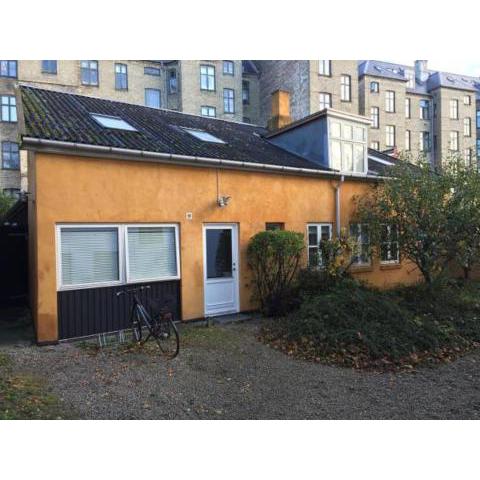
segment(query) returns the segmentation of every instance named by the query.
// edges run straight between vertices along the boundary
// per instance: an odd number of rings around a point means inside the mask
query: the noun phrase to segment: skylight
[[[196,138],[203,141],[212,143],[216,143],[225,144],[226,142],[205,131],[201,130],[192,129],[183,127],[183,130],[190,134]]]
[[[113,129],[123,130],[130,131],[137,131],[136,129],[120,117],[103,115],[101,114],[97,114],[91,113],[92,118],[103,127]]]

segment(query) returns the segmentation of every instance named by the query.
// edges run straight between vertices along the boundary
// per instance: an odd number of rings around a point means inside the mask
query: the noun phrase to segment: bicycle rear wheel
[[[171,318],[157,321],[154,337],[162,353],[162,355],[170,359],[174,358],[178,355],[180,346],[178,330]]]
[[[142,316],[138,310],[139,309],[135,309],[133,314],[132,331],[133,340],[137,342],[141,342],[142,338]]]

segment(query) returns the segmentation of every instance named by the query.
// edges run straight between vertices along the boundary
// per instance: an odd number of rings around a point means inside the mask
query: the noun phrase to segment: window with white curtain
[[[61,227],[60,233],[61,286],[87,285],[120,282],[119,255],[119,236],[117,227]]]
[[[179,259],[178,226],[174,224],[142,225],[131,224],[129,225],[65,225],[57,226],[58,289],[74,289],[130,283],[179,279]]]
[[[148,226],[128,226],[126,238],[127,252],[127,280],[131,282],[142,281],[146,281],[177,277],[176,244],[176,230],[174,226],[158,226],[154,227]]]

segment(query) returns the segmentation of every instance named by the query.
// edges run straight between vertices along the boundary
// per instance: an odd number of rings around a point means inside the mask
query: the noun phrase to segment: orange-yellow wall
[[[239,256],[240,310],[252,309],[250,276],[246,261],[246,247],[252,235],[265,229],[265,222],[284,222],[286,229],[305,233],[307,222],[335,222],[335,180],[274,174],[167,165],[157,163],[68,156],[56,154],[37,153],[34,166],[30,169],[32,181],[36,181],[34,203],[36,215],[32,217],[31,234],[32,248],[36,252],[32,286],[36,291],[32,294],[36,301],[37,338],[41,342],[57,340],[57,317],[55,225],[62,222],[85,223],[149,223],[173,222],[180,224],[180,244],[182,311],[184,320],[202,317],[204,313],[203,296],[203,263],[202,224],[208,222],[237,223],[239,227]],[[376,258],[371,268],[357,273],[362,278],[380,286],[416,281],[418,276],[409,265],[391,269],[381,269]],[[372,185],[365,182],[345,181],[341,187],[342,225],[347,227],[353,206],[352,197],[366,191]],[[224,208],[217,207],[217,180],[220,195],[231,196],[230,204]],[[186,220],[186,212],[192,212],[193,220]]]

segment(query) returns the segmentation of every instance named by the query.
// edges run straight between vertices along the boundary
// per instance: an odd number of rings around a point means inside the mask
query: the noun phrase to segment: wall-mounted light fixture
[[[229,203],[231,199],[231,197],[229,196],[219,196],[217,202],[218,200],[218,206],[222,208],[227,206]]]

